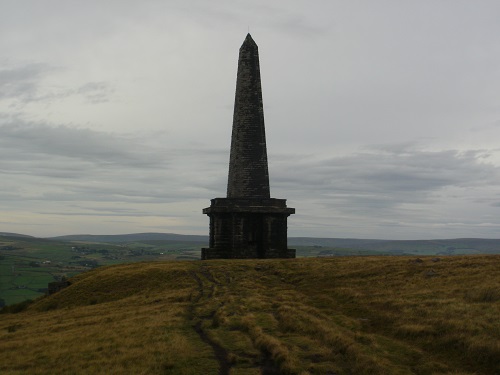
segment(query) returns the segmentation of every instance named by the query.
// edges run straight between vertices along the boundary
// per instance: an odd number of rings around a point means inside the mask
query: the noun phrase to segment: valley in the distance
[[[200,248],[207,245],[209,237],[198,235],[184,235],[164,233],[144,233],[120,235],[73,235],[50,238],[39,238],[15,233],[0,233],[0,307],[35,298],[46,293],[48,283],[59,280],[64,277],[68,278],[89,270],[102,266],[124,263],[152,261],[179,260],[200,260]],[[412,241],[299,237],[290,237],[289,247],[295,248],[299,257],[365,256],[370,255],[413,255],[418,256],[433,255],[437,256],[477,254],[500,254],[500,239],[461,239],[439,240],[416,240]]]

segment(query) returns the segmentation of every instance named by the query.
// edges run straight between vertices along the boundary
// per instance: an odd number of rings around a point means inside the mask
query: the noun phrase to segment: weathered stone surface
[[[270,194],[266,143],[262,95],[258,48],[249,33],[239,51],[239,56],[232,131],[230,159],[227,192],[227,198],[233,198],[250,197],[269,198]]]
[[[295,208],[287,208],[285,199],[270,198],[270,193],[264,119],[258,50],[257,46],[249,33],[240,49],[234,110],[227,192],[227,198],[216,198],[211,200],[211,206],[202,211],[210,217],[210,247],[202,249],[202,259],[233,258],[295,258],[295,249],[287,249],[287,217],[295,212]]]
[[[295,212],[295,209],[286,207],[286,199],[258,199],[214,198],[210,207],[202,211],[210,217],[210,248],[202,251],[202,259],[221,258],[295,258],[295,250],[287,249],[287,217]]]

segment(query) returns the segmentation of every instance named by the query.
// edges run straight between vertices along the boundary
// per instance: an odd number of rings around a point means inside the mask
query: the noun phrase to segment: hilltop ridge
[[[56,294],[38,299],[23,312],[0,316],[0,373],[63,373],[86,374],[111,373],[184,374],[374,374],[494,374],[500,371],[498,360],[500,356],[498,310],[500,306],[500,255],[484,256],[426,257],[342,257],[322,259],[264,260],[223,260],[200,262],[155,262],[127,264],[98,268],[69,279],[71,285]]]

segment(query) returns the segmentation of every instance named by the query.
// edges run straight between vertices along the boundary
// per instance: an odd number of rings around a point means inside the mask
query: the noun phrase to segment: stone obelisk
[[[232,198],[252,197],[257,198],[270,198],[270,193],[263,106],[259,61],[258,48],[249,33],[240,49],[239,57],[232,132],[227,197]]]
[[[270,198],[270,192],[264,118],[258,48],[249,33],[239,51],[237,81],[235,99],[227,192],[227,198],[216,198],[211,200],[211,206],[202,211],[210,217],[210,237],[209,248],[202,249],[202,259],[233,258],[295,258],[295,249],[287,249],[287,217],[295,212],[295,208],[287,208],[285,199]]]

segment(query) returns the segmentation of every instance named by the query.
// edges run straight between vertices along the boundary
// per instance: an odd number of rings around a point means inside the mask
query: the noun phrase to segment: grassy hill
[[[500,374],[500,255],[485,256],[425,257],[345,257],[278,260],[225,260],[198,262],[153,262],[126,264],[99,268],[74,276],[69,287],[51,296],[38,299],[21,313],[0,315],[0,373],[11,374],[114,374],[421,374]]]
[[[143,233],[119,235],[74,235],[49,238],[39,238],[13,233],[0,233],[0,307],[36,298],[45,293],[48,283],[63,277],[70,277],[97,267],[115,264],[145,261],[172,260],[200,260],[200,249],[208,244],[208,236],[184,235],[165,233]],[[292,237],[288,239],[290,247],[296,248],[297,257],[325,257],[355,255],[414,255],[418,256],[431,255],[500,254],[500,239],[460,239],[438,240],[400,241],[358,239]]]

